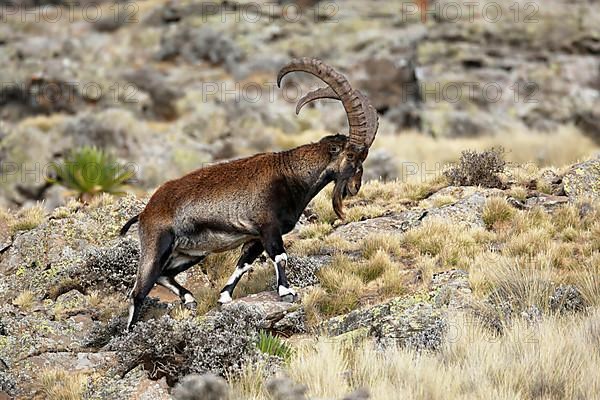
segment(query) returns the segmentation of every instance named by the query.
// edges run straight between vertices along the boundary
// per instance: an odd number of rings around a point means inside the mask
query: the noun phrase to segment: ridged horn
[[[363,93],[356,89],[356,92],[361,100],[365,112],[367,124],[367,132],[365,144],[367,149],[371,147],[377,133],[379,124],[378,118],[378,114],[376,110],[372,105],[368,99]]]
[[[365,102],[360,96],[357,91],[353,90],[346,77],[335,70],[330,66],[317,59],[303,58],[293,60],[280,70],[277,77],[277,83],[279,88],[284,76],[291,72],[300,71],[309,73],[319,78],[329,86],[341,101],[346,112],[349,124],[349,143],[359,151],[363,151],[367,145],[368,128],[367,123],[366,109],[363,103]]]
[[[326,87],[324,88],[320,88],[308,93],[301,98],[298,103],[296,107],[296,114],[298,114],[303,106],[315,100],[324,98],[340,100],[339,96],[335,93],[331,87]]]

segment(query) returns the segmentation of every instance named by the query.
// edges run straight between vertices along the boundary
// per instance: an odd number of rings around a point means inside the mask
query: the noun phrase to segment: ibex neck
[[[286,181],[290,189],[295,192],[296,198],[301,201],[302,211],[314,197],[329,183],[333,180],[333,175],[326,170],[329,163],[329,158],[327,154],[321,154],[321,147],[316,144],[301,147],[282,153],[282,160],[285,170]]]

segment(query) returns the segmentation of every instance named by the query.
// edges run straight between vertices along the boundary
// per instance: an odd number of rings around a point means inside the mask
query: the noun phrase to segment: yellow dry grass
[[[66,370],[48,370],[42,371],[38,381],[39,392],[41,393],[44,399],[51,400],[79,400],[83,399],[87,377],[81,373],[65,371]]]
[[[318,398],[340,398],[356,388],[365,387],[369,389],[372,398],[379,400],[396,400],[400,398],[429,400],[464,399],[592,399],[600,390],[600,378],[596,372],[600,367],[600,312],[596,309],[587,315],[547,316],[537,325],[518,320],[504,331],[503,336],[496,336],[478,321],[462,315],[455,315],[449,322],[454,334],[448,336],[438,353],[418,353],[410,349],[392,348],[381,351],[369,339],[349,346],[345,342],[321,338],[309,339],[299,344],[289,364],[284,367],[284,373],[297,382],[301,382],[308,386],[309,395]],[[252,375],[242,384],[238,381],[237,388],[256,387],[256,375]],[[259,390],[254,390],[250,399],[265,400],[269,398]],[[235,393],[245,394],[244,389]]]

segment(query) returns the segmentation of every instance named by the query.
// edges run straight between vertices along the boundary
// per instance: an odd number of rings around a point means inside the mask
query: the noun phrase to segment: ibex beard
[[[349,124],[349,135],[337,134],[325,137],[318,142],[277,153],[263,153],[250,157],[214,165],[196,170],[178,179],[167,182],[157,189],[142,212],[128,221],[120,232],[124,236],[131,225],[139,221],[138,231],[141,245],[141,255],[135,283],[129,295],[131,301],[127,329],[131,329],[138,319],[143,301],[156,283],[178,295],[186,307],[196,309],[196,302],[192,294],[175,280],[176,275],[199,263],[209,254],[231,250],[241,246],[241,254],[234,271],[220,293],[219,304],[230,303],[236,285],[258,256],[265,251],[274,264],[278,295],[285,301],[294,301],[297,295],[288,283],[285,272],[288,259],[281,236],[292,230],[309,202],[329,183],[334,182],[332,205],[338,217],[343,220],[343,198],[357,194],[361,186],[363,170],[362,165],[375,138],[378,126],[377,112],[361,92],[352,88],[344,76],[319,60],[304,58],[292,61],[281,69],[278,75],[278,86],[286,73],[302,71],[315,75],[328,85],[309,93],[301,98],[296,108],[296,114],[306,104],[317,99],[328,98],[340,100],[345,109]]]

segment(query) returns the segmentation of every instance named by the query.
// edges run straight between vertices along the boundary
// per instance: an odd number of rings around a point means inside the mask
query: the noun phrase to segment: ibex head
[[[307,94],[300,99],[296,108],[297,115],[305,104],[318,99],[327,98],[340,100],[346,112],[349,125],[348,136],[340,140],[332,140],[329,146],[329,152],[332,157],[329,169],[333,174],[335,183],[332,200],[334,209],[339,218],[343,218],[343,210],[342,199],[349,195],[356,195],[361,188],[363,169],[362,165],[375,138],[378,127],[378,116],[376,111],[363,93],[352,88],[346,77],[321,61],[316,59],[302,58],[290,62],[279,71],[277,82],[279,87],[283,77],[290,72],[301,71],[309,73],[319,78],[329,86],[318,89]]]

